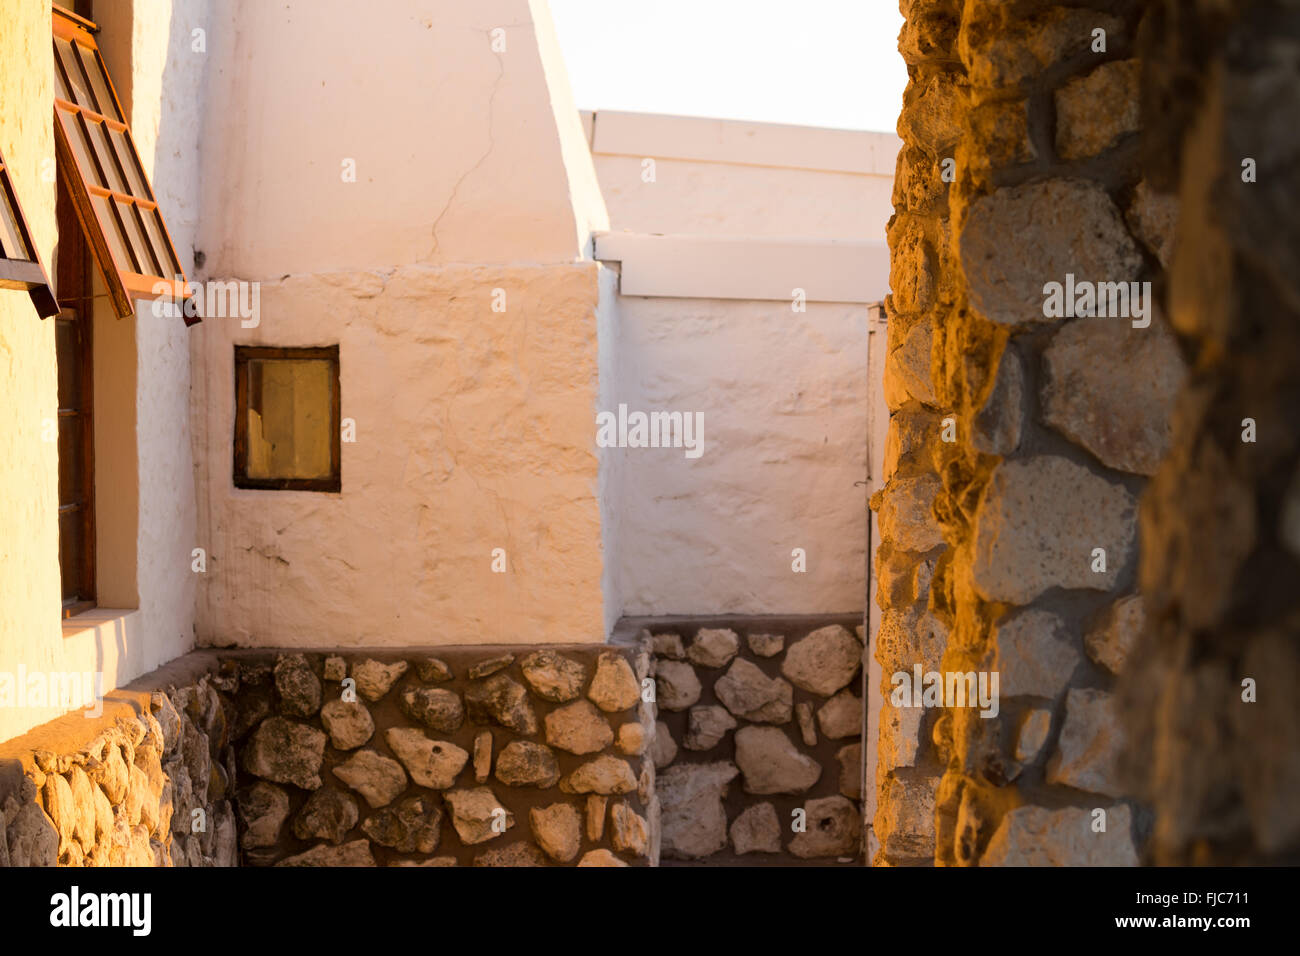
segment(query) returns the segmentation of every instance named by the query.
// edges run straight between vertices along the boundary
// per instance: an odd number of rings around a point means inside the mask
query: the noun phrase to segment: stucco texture
[[[616,579],[626,615],[855,612],[864,606],[863,576],[845,571],[865,568],[866,515],[863,482],[867,469],[866,309],[856,304],[809,303],[806,312],[795,313],[787,302],[620,297],[618,355],[611,401],[642,411],[662,410],[704,413],[704,451],[698,459],[687,459],[680,448],[609,449],[613,499],[619,503]],[[796,547],[807,553],[807,571],[791,569]]]
[[[203,372],[193,391],[199,435],[200,511],[210,536],[208,572],[202,576],[198,628],[201,643],[221,646],[405,646],[414,644],[588,642],[603,640],[602,571],[594,425],[597,381],[597,266],[588,264],[511,268],[409,266],[391,271],[295,276],[261,286],[261,325],[245,330],[235,318],[202,324]],[[340,350],[341,416],[355,421],[356,442],[342,444],[341,493],[234,489],[232,479],[233,345],[319,346],[338,343]],[[506,550],[506,572],[491,570],[496,547]],[[492,312],[494,289],[504,290],[506,311]]]

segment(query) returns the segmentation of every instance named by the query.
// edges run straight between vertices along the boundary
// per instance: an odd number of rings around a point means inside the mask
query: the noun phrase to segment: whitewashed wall
[[[597,240],[598,257],[616,260],[624,281],[612,327],[613,347],[601,357],[603,407],[704,413],[705,452],[693,461],[675,449],[605,449],[607,486],[605,551],[613,563],[607,599],[628,615],[852,612],[864,609],[868,408],[867,305],[888,292],[886,233],[898,139],[892,135],[601,111],[583,116],[611,220],[610,236]],[[789,295],[796,286],[808,292],[806,311],[795,312]],[[794,549],[806,554],[806,572],[794,571]]]
[[[262,282],[260,325],[245,329],[237,319],[209,319],[194,340],[202,373],[193,390],[202,526],[211,561],[201,583],[197,626],[201,643],[300,646],[600,641],[605,637],[598,471],[592,422],[597,401],[598,268],[588,255],[591,231],[607,224],[590,156],[543,7],[527,0],[384,0],[374,3],[239,0],[223,7],[209,43],[222,59],[210,82],[203,223],[199,239],[209,277]],[[234,345],[301,346],[339,344],[342,416],[355,422],[356,442],[343,444],[340,494],[235,489],[231,478]],[[356,161],[356,183],[341,178],[343,159]],[[491,571],[496,548],[506,551],[506,573]],[[497,289],[505,298],[505,312],[492,311]]]

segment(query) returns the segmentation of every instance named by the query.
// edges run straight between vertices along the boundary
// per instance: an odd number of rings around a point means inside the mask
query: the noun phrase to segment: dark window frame
[[[48,275],[42,263],[4,157],[0,153],[0,202],[4,202],[11,211],[19,247],[11,258],[4,250],[5,242],[0,242],[0,288],[27,291],[40,318],[49,318],[58,314],[60,307],[52,290]]]
[[[94,418],[93,319],[94,308],[92,255],[81,230],[67,180],[60,175],[56,187],[56,221],[59,234],[54,257],[55,286],[64,306],[55,318],[55,347],[59,378],[57,404],[60,460],[58,498],[60,546],[59,550],[62,618],[67,619],[97,606],[97,561]],[[65,553],[69,547],[64,535],[65,517],[76,512],[80,521],[80,550],[72,555],[73,565],[65,568]],[[72,428],[81,465],[77,473],[68,472],[70,462],[63,462],[63,434]],[[71,348],[60,348],[62,326],[72,323]],[[65,406],[64,384],[65,379],[76,393],[76,400]],[[71,477],[77,487],[69,487],[64,477]]]
[[[336,493],[341,491],[341,371],[338,345],[319,347],[285,347],[235,346],[234,370],[235,378],[235,416],[232,479],[236,488],[259,490],[292,490]],[[329,360],[332,364],[330,417],[331,421],[330,476],[323,478],[254,478],[247,475],[248,439],[248,363],[252,360],[278,360]]]

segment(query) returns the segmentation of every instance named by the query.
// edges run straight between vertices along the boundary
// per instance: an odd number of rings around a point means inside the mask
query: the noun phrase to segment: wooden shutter
[[[41,262],[11,179],[4,157],[0,154],[0,288],[27,290],[41,319],[58,314],[60,308],[50,287],[48,276]]]
[[[133,299],[170,295],[179,300],[185,298],[186,280],[106,69],[88,22],[55,7],[53,19],[55,82],[55,128],[59,170],[64,175],[80,221],[118,315],[124,318],[134,313]],[[184,319],[188,325],[198,321],[197,316]]]

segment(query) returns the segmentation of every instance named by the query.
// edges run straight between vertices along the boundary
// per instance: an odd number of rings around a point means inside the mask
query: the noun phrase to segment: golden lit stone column
[[[885,705],[881,719],[877,863],[914,863],[932,839],[934,863],[953,865],[1136,863],[1144,838],[1145,812],[1126,799],[1117,764],[1124,742],[1112,691],[1144,614],[1136,583],[1138,495],[1167,448],[1170,406],[1185,372],[1173,337],[1151,306],[1174,228],[1174,206],[1142,181],[1138,159],[1138,64],[1133,55],[1142,3],[1108,4],[1108,13],[1055,3],[915,0],[900,4],[907,21],[899,40],[911,77],[898,127],[904,141],[889,237],[892,255],[891,350],[885,373],[890,408],[889,483],[875,501],[883,543],[878,556],[883,617],[878,646],[888,696],[919,668],[955,690],[957,674],[994,699],[969,706],[948,694],[921,707]],[[921,833],[922,795],[933,780],[933,831]]]

